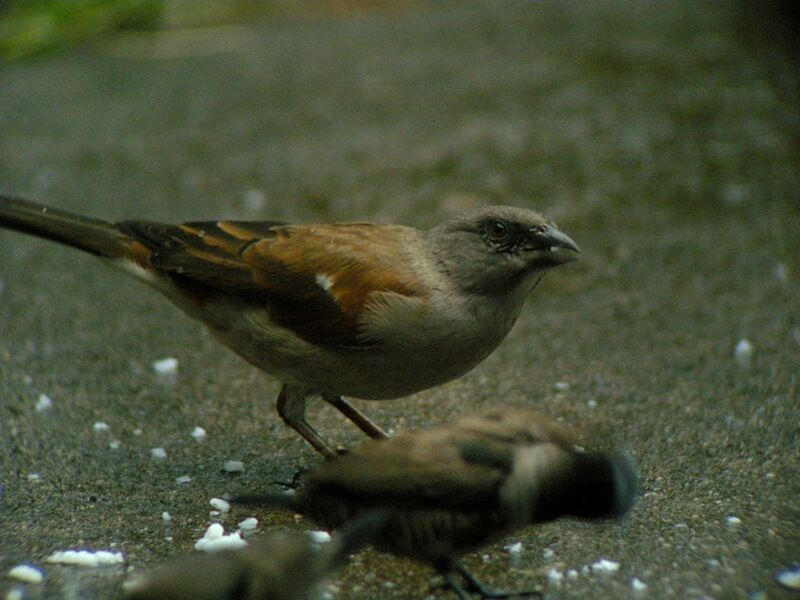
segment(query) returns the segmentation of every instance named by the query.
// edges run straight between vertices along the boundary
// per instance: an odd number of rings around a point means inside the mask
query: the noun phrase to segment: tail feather
[[[88,218],[9,196],[0,195],[0,227],[10,229],[62,243],[98,256],[115,259],[125,258],[141,262],[150,252],[146,246],[123,232],[114,225],[105,221]]]

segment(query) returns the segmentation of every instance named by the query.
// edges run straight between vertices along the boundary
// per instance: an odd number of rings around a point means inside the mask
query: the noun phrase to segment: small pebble
[[[206,438],[207,433],[205,429],[201,427],[197,426],[193,429],[190,435],[197,441],[201,441]]]
[[[141,428],[137,428],[133,430],[132,433],[135,436],[141,436],[143,432]]]
[[[800,590],[800,566],[793,566],[793,567],[785,569],[776,574],[775,578],[779,584],[789,589]]]
[[[33,472],[35,473],[32,473],[28,474],[27,479],[32,482],[36,482],[41,481],[41,475],[38,473]]]
[[[191,477],[187,475],[184,475],[177,477],[175,481],[178,485],[188,483],[192,481],[192,477]]]
[[[569,390],[571,385],[567,382],[556,382],[554,385],[555,390],[559,392],[565,392]]]
[[[739,341],[735,347],[734,354],[735,359],[738,364],[743,367],[747,367],[751,364],[754,351],[753,344],[746,338]]]
[[[11,578],[22,582],[35,584],[41,582],[44,577],[43,572],[34,566],[22,564],[15,567],[10,570],[7,575]]]
[[[169,512],[165,511],[163,512],[162,513],[162,518],[163,522],[168,523],[172,520],[172,518]]]
[[[52,408],[53,403],[50,397],[45,394],[40,394],[35,406],[36,412],[43,412]]]
[[[243,531],[252,531],[256,529],[258,525],[258,521],[255,517],[250,517],[238,523],[237,527]]]
[[[104,422],[98,421],[99,422],[95,422],[93,426],[93,430],[97,432],[103,431],[107,431],[110,429],[108,424]]]
[[[566,574],[566,576],[570,579],[575,579],[577,578],[579,574],[577,570],[575,569],[569,569]]]
[[[551,548],[545,548],[542,553],[543,559],[547,560],[553,557],[555,553]]]
[[[162,460],[167,458],[167,454],[164,448],[157,447],[150,450],[151,458],[157,460]]]
[[[212,517],[216,517],[220,516],[221,512],[218,510],[213,510],[209,511],[209,516]]]
[[[587,401],[587,406],[592,409],[596,408],[597,407],[597,403],[595,400],[591,399]]]
[[[642,592],[646,590],[648,586],[643,581],[636,577],[633,577],[630,584],[632,589],[636,592]]]
[[[113,450],[116,450],[120,448],[121,442],[118,440],[112,440],[109,444],[109,448]]]
[[[224,471],[231,473],[244,471],[244,465],[242,461],[234,460],[229,460],[224,463]]]

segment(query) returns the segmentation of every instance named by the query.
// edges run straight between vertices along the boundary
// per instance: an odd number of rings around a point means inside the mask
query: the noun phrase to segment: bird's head
[[[580,248],[570,237],[557,228],[553,222],[534,211],[521,208],[502,206],[490,206],[470,212],[441,224],[428,232],[427,238],[437,259],[457,284],[467,291],[484,294],[505,293],[531,282],[536,282],[547,269],[576,260]]]

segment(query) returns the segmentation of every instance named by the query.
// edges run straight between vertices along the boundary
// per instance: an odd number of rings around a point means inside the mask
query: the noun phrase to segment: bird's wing
[[[147,266],[189,285],[200,285],[264,302],[273,320],[309,342],[321,345],[363,347],[375,342],[364,335],[361,320],[370,301],[381,293],[404,297],[412,301],[423,301],[422,286],[406,261],[403,242],[412,230],[400,226],[362,223],[294,226],[271,222],[222,221],[190,223],[174,226],[138,221],[128,221],[117,225],[121,230],[153,248]]]
[[[419,433],[399,435],[386,440],[370,440],[344,455],[327,462],[309,478],[310,491],[327,494],[334,498],[357,498],[370,503],[400,504],[404,507],[432,507],[469,511],[496,506],[500,490],[517,466],[515,462],[521,449],[530,447],[551,448],[559,453],[571,446],[570,437],[557,423],[529,409],[506,408],[482,416],[463,419],[455,424]]]
[[[431,508],[472,511],[491,506],[497,497],[497,492],[505,476],[504,468],[493,464],[472,462],[469,454],[480,442],[476,440],[460,440],[443,433],[427,432],[432,434],[399,435],[388,440],[367,441],[350,453],[329,461],[309,477],[309,494],[327,497],[334,501],[338,498],[379,506],[383,505],[396,506],[406,509]],[[462,456],[462,448],[467,448],[467,457]]]

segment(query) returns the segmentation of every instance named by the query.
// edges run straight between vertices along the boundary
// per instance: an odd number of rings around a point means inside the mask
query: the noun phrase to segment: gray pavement
[[[459,381],[399,401],[358,404],[386,428],[415,430],[506,403],[537,407],[584,431],[596,445],[624,447],[639,463],[643,495],[625,522],[593,525],[562,521],[522,532],[508,541],[523,543],[523,553],[511,556],[500,543],[468,557],[467,564],[490,584],[511,589],[541,587],[549,598],[797,598],[773,579],[777,571],[800,562],[800,124],[793,68],[766,34],[728,4],[620,3],[436,3],[383,12],[275,18],[269,22],[216,31],[199,40],[174,34],[151,41],[137,37],[0,67],[0,190],[101,217],[173,221],[225,217],[320,221],[370,219],[428,226],[467,207],[488,202],[537,207],[554,218],[585,250],[580,261],[548,276],[529,302],[512,334],[486,362]],[[224,349],[158,295],[86,255],[12,233],[0,233],[0,574],[22,562],[44,567],[46,581],[26,588],[27,598],[118,598],[125,569],[143,569],[191,548],[210,522],[208,500],[230,491],[262,489],[319,460],[273,411],[278,384]],[[446,598],[432,570],[366,550],[335,578],[334,598]],[[122,551],[127,565],[93,569],[48,565],[43,560],[55,550],[81,547]],[[245,516],[259,517],[259,531],[309,526],[286,516],[236,508],[221,520],[229,530]],[[310,414],[327,436],[344,445],[358,442],[359,434],[325,406]],[[177,382],[164,386],[153,373],[151,362],[169,355],[180,360]],[[751,366],[737,364],[733,348],[745,337],[753,344]],[[615,573],[581,572],[601,557],[621,564]],[[234,476],[221,469],[227,459],[243,460],[246,470]],[[50,410],[34,409],[41,393],[53,399]],[[201,443],[189,436],[196,425],[209,432]],[[630,586],[635,576],[648,586],[641,597]],[[151,459],[153,446],[166,449],[166,460]],[[0,598],[15,584],[0,577]],[[560,584],[547,577],[552,569],[565,575]]]

